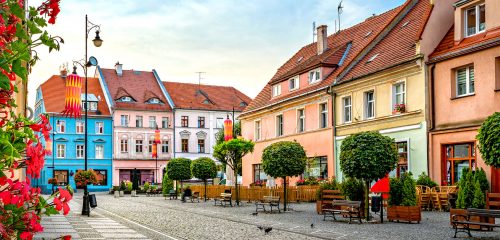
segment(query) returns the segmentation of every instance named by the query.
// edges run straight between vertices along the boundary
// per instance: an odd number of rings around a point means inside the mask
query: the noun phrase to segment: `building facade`
[[[140,184],[147,182],[157,183],[162,181],[163,174],[167,161],[171,158],[173,149],[173,123],[172,102],[169,98],[158,75],[155,70],[149,71],[123,70],[121,64],[117,63],[114,69],[107,69],[97,66],[96,75],[105,92],[105,100],[111,106],[113,119],[113,140],[114,144],[113,153],[113,185],[119,185],[121,181],[132,180],[132,170],[138,170],[140,174]],[[157,147],[158,156],[154,158],[152,154],[153,150],[154,136],[156,128],[160,131],[161,142]]]
[[[85,124],[84,118],[72,118],[66,117],[60,114],[64,109],[65,97],[65,78],[54,75],[46,81],[37,89],[35,111],[36,115],[43,114],[48,114],[50,118],[50,123],[52,127],[51,135],[52,141],[52,155],[45,158],[45,165],[42,170],[40,179],[34,180],[33,185],[39,185],[44,194],[52,192],[52,185],[48,184],[48,178],[56,178],[60,186],[70,185],[75,189],[81,188],[75,184],[73,176],[77,171],[85,168],[85,152],[87,149],[87,159],[88,169],[93,169],[97,174],[98,183],[93,185],[88,186],[89,191],[106,191],[110,189],[112,185],[112,153],[113,144],[112,137],[112,120],[108,105],[104,99],[104,92],[96,78],[88,78],[88,104],[85,104],[85,94],[81,95],[82,102],[82,106],[88,106],[88,117],[87,124]],[[85,126],[88,126],[88,147],[85,146]]]
[[[453,4],[454,10],[454,24],[443,38],[441,42],[429,59],[429,93],[430,111],[429,128],[430,176],[442,184],[455,184],[459,179],[463,168],[477,169],[481,168],[485,169],[493,192],[500,192],[500,170],[486,166],[479,152],[476,137],[481,123],[490,115],[500,110],[500,19],[496,15],[500,10],[500,2],[495,0],[461,0]]]

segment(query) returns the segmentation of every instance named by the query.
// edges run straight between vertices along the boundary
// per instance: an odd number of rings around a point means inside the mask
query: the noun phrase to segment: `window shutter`
[[[474,67],[472,66],[470,67],[469,68],[469,93],[474,93]]]
[[[457,70],[457,94],[458,96],[466,94],[466,69],[461,69]]]

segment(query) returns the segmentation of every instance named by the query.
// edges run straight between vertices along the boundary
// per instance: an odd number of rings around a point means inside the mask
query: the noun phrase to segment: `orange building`
[[[429,127],[430,176],[441,183],[453,184],[459,181],[462,168],[484,168],[492,186],[492,191],[500,192],[500,170],[491,168],[485,165],[478,150],[476,136],[481,123],[490,115],[500,110],[500,18],[496,15],[500,10],[500,0],[459,0],[454,5],[454,24],[429,58],[429,110],[430,114]]]

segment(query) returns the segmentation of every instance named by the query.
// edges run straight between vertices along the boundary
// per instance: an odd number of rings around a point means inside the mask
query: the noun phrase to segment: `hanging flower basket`
[[[93,184],[97,184],[97,176],[95,172],[91,169],[87,170],[78,170],[75,175],[74,178],[75,181],[78,186],[85,186]]]

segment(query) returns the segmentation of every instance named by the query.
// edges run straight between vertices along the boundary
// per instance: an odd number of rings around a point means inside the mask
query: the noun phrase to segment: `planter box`
[[[406,221],[410,223],[414,221],[418,223],[421,221],[421,210],[420,206],[390,206],[388,207],[387,208],[387,217],[389,221]]]
[[[468,219],[472,222],[487,223],[495,224],[495,219],[486,217],[473,216]],[[456,214],[463,215],[467,216],[467,210],[465,209],[450,209],[450,226],[451,224],[452,216]],[[474,230],[491,230],[484,226],[470,224],[469,227]]]

